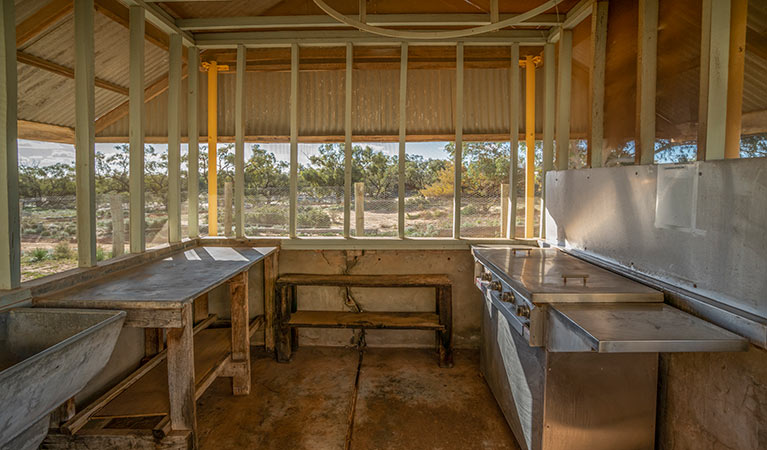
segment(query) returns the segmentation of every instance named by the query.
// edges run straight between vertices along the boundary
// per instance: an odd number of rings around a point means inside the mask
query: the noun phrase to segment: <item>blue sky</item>
[[[73,145],[18,139],[19,164],[45,166],[60,163],[68,164],[74,162],[74,149]],[[447,158],[446,154],[443,149],[447,142],[420,142],[418,143],[407,143],[407,153],[421,155],[426,158]],[[289,157],[290,147],[288,143],[282,144],[259,144],[264,148],[275,153],[276,157],[281,160],[288,161]],[[307,163],[309,156],[317,153],[318,144],[299,144],[299,163]],[[354,143],[368,145],[389,155],[396,155],[398,151],[398,143]],[[116,152],[114,144],[96,143],[96,151],[108,154]],[[155,148],[162,152],[167,150],[167,144],[153,144]],[[186,153],[188,145],[182,144],[181,153]],[[246,158],[248,157],[250,145],[246,145]]]

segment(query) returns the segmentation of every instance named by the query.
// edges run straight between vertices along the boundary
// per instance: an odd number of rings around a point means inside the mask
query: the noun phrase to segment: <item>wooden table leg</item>
[[[438,310],[440,324],[444,326],[444,330],[438,332],[439,346],[439,365],[446,368],[453,367],[452,327],[452,286],[449,285],[445,286],[439,286],[437,289],[437,300],[439,305]]]
[[[275,291],[275,307],[277,314],[276,337],[276,356],[277,362],[285,363],[290,361],[292,355],[291,330],[287,323],[289,321],[291,312],[291,304],[289,296],[290,286],[286,285],[278,285]]]
[[[231,313],[232,351],[231,359],[232,385],[233,395],[248,395],[250,391],[250,344],[249,335],[248,278],[247,272],[243,272],[229,281]]]
[[[194,300],[194,323],[196,324],[208,318],[209,314],[209,303],[208,292],[199,297]]]
[[[277,265],[278,261],[276,252],[264,259],[264,292],[265,338],[265,349],[268,351],[275,351],[275,283],[277,271]]]
[[[289,291],[290,301],[289,306],[291,314],[297,311],[297,285],[292,285]],[[293,351],[297,350],[299,345],[299,341],[298,328],[294,327],[290,327],[291,350]]]
[[[169,397],[171,430],[192,430],[194,443],[197,439],[196,426],[195,382],[193,342],[193,306],[191,302],[184,305],[182,312],[182,328],[169,328],[167,335],[167,354]]]
[[[144,328],[145,344],[145,354],[142,360],[142,364],[150,360],[151,359],[164,349],[165,344],[164,329],[160,328]]]

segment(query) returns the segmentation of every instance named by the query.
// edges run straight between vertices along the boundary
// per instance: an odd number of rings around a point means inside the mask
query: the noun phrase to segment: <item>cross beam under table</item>
[[[217,376],[231,377],[233,395],[247,395],[250,391],[250,331],[248,301],[248,271],[256,262],[266,259],[271,263],[265,269],[265,285],[272,286],[277,248],[200,247],[174,254],[165,259],[111,274],[82,286],[78,286],[33,301],[36,306],[64,308],[115,309],[127,311],[125,326],[164,330],[166,335],[166,349],[162,350],[162,333],[147,333],[153,337],[150,347],[158,352],[135,372],[95,402],[84,409],[62,426],[63,434],[72,436],[54,439],[53,448],[68,448],[79,437],[97,442],[106,435],[115,440],[115,429],[103,430],[83,427],[91,420],[102,421],[102,426],[112,419],[157,418],[148,429],[155,437],[171,439],[168,443],[171,447],[182,441],[196,448],[196,401]],[[228,284],[231,309],[231,331],[219,329],[205,329],[217,318],[208,314],[207,293],[224,284]],[[135,430],[126,429],[121,435],[128,443],[143,436]],[[269,321],[262,318],[257,323],[262,324]]]
[[[440,367],[453,367],[452,338],[452,285],[448,276],[443,274],[399,275],[302,274],[287,274],[278,277],[275,286],[274,302],[278,324],[276,328],[276,358],[278,362],[289,362],[298,344],[297,328],[314,328],[398,329],[431,330],[436,332]],[[298,311],[297,306],[297,286],[323,286],[376,288],[374,287],[435,288],[435,312],[350,312],[328,311]]]

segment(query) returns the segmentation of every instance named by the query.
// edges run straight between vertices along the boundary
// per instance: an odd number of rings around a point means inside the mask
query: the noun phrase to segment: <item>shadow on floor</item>
[[[199,445],[202,450],[246,449],[466,449],[519,449],[493,397],[480,374],[477,351],[456,351],[454,369],[439,369],[434,352],[422,349],[397,349],[369,348],[365,350],[361,361],[357,350],[339,348],[303,347],[295,352],[291,364],[277,364],[269,353],[253,352],[251,395],[233,398],[229,381],[219,378],[198,402]]]

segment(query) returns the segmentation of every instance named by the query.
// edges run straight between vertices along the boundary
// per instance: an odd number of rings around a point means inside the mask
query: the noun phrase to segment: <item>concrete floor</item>
[[[213,450],[254,448],[272,449],[519,449],[497,405],[479,372],[477,351],[456,351],[454,369],[439,369],[435,353],[427,350],[370,348],[365,350],[361,359],[358,350],[321,347],[300,347],[290,364],[277,364],[269,354],[254,351],[251,395],[233,398],[228,380],[219,378],[198,402],[199,448]]]

